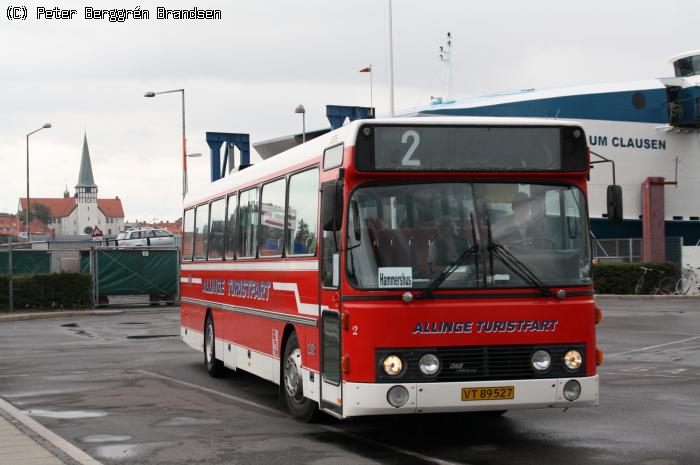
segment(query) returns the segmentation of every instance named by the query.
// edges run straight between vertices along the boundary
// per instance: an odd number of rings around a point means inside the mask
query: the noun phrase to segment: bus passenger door
[[[342,416],[341,360],[340,343],[340,320],[338,311],[324,308],[321,314],[321,366],[320,409],[337,416]]]
[[[340,246],[341,236],[339,223],[332,218],[342,214],[342,202],[340,213],[334,208],[330,207],[337,192],[337,181],[322,183],[322,202],[321,223],[322,235],[321,248],[320,297],[320,342],[321,346],[320,381],[320,409],[338,417],[342,416],[341,325],[340,318]]]

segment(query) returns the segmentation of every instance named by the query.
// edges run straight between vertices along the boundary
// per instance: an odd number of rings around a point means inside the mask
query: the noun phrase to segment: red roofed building
[[[122,230],[124,225],[124,212],[121,200],[117,197],[113,199],[97,199],[98,188],[94,181],[86,136],[85,135],[82,154],[79,177],[74,197],[70,197],[67,187],[62,198],[30,198],[31,205],[42,203],[48,208],[50,215],[48,226],[55,235],[91,235],[93,230],[97,227],[107,236],[114,236]],[[27,207],[27,198],[20,198],[19,211],[23,212]],[[32,233],[34,233],[34,225],[32,220],[31,227]]]
[[[154,227],[154,228],[166,230],[174,234],[178,235],[182,235],[182,222],[181,218],[173,222],[166,221],[156,222],[137,222],[137,227],[141,228],[144,227]]]
[[[19,221],[17,216],[15,215],[4,213],[0,213],[0,235],[11,235],[15,236],[19,235]]]

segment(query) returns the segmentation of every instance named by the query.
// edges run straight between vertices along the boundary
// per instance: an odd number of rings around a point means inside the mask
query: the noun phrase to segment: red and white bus
[[[599,393],[597,367],[603,356],[596,346],[596,325],[602,313],[594,306],[585,183],[590,165],[586,138],[579,124],[549,120],[490,118],[400,118],[356,121],[186,195],[181,270],[181,339],[203,353],[206,369],[215,377],[224,369],[245,370],[280,385],[280,393],[292,414],[307,421],[319,410],[340,418],[363,415],[471,411],[502,412],[513,409],[597,406]],[[260,219],[265,213],[277,212],[273,223]]]

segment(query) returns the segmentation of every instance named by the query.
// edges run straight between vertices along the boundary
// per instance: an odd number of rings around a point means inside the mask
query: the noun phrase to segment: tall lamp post
[[[26,135],[26,185],[27,203],[27,207],[25,213],[25,219],[27,235],[28,241],[31,242],[30,223],[30,205],[29,172],[29,137],[33,134],[43,129],[51,128],[53,126],[49,123],[45,123],[43,126],[33,131]]]
[[[170,93],[180,92],[182,99],[182,164],[183,162],[182,171],[182,197],[184,198],[188,190],[187,173],[187,160],[186,143],[185,120],[185,89],[176,89],[167,91],[155,92],[150,91],[145,93],[143,97],[155,97],[156,95]]]
[[[300,104],[296,107],[295,112],[297,114],[301,114],[302,116],[302,143],[305,143],[306,136],[305,131],[305,110],[304,106]]]

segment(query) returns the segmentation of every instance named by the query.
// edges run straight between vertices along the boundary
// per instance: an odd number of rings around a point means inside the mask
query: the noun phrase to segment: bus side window
[[[184,211],[184,229],[182,245],[182,259],[186,261],[191,261],[193,254],[194,223],[194,209],[189,209]]]
[[[226,259],[232,259],[235,257],[236,243],[237,213],[237,194],[233,194],[229,195],[227,203],[226,239],[225,256]]]
[[[285,205],[286,183],[285,179],[280,179],[267,184],[262,187],[260,240],[259,253],[260,257],[277,257],[282,256],[285,219]]]
[[[209,243],[208,260],[220,260],[223,258],[224,250],[225,216],[225,198],[222,198],[212,202],[211,206],[209,228]]]
[[[319,169],[313,169],[290,176],[287,214],[288,230],[286,245],[286,252],[288,256],[299,255],[315,255],[317,245],[319,173]]]
[[[323,254],[322,259],[322,281],[323,287],[338,287],[339,283],[339,262],[340,232],[324,231],[323,234],[322,250]]]
[[[324,171],[341,166],[343,162],[343,154],[344,148],[342,144],[329,148],[324,151],[323,166]]]
[[[208,228],[209,204],[205,204],[197,207],[195,213],[194,246],[194,260],[206,260],[208,243]]]
[[[240,193],[239,213],[238,257],[255,258],[257,250],[258,214],[258,188],[256,187]]]

